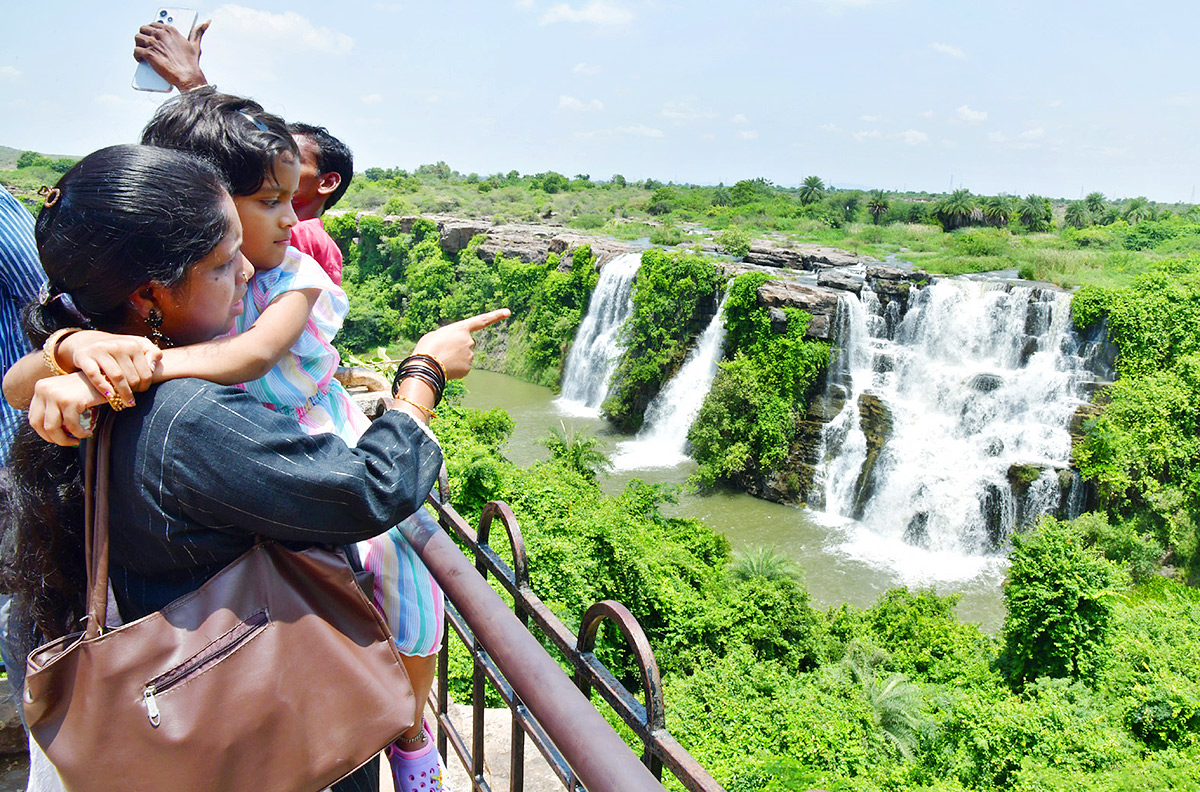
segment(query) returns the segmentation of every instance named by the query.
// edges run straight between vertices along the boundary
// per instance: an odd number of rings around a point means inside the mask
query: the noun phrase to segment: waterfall
[[[1079,508],[1078,478],[1069,468],[1071,444],[1069,422],[1082,397],[1084,383],[1094,379],[1096,353],[1071,330],[1069,295],[1046,290],[961,279],[944,279],[924,288],[913,287],[903,317],[895,300],[882,307],[871,288],[863,288],[861,299],[846,294],[839,303],[835,345],[825,398],[842,407],[823,429],[821,462],[809,506],[824,508],[824,516],[847,525],[847,552],[893,568],[903,579],[915,581],[964,579],[977,575],[994,560],[1012,532],[1045,513],[1066,513]]]
[[[687,459],[687,434],[701,408],[716,375],[722,354],[725,335],[723,318],[724,297],[716,312],[679,369],[647,407],[642,428],[634,440],[619,443],[611,461],[616,469],[621,470],[674,467]]]
[[[566,414],[594,417],[599,415],[599,409],[608,392],[609,382],[622,351],[618,343],[618,330],[632,312],[631,290],[641,259],[641,254],[635,252],[619,256],[602,267],[596,287],[591,296],[585,317],[581,323],[569,353],[561,385],[561,395],[554,403]]]

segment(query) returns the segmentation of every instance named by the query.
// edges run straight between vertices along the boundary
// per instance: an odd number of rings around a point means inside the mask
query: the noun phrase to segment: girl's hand
[[[152,383],[152,375],[162,356],[161,350],[143,336],[116,335],[95,331],[81,331],[68,336],[59,344],[58,355],[60,362],[70,360],[72,368],[83,374],[96,390],[106,397],[111,390],[128,406],[134,405],[134,393],[145,391]]]
[[[44,440],[63,446],[78,446],[79,439],[90,436],[92,432],[92,407],[108,404],[106,397],[95,388],[81,372],[44,378],[37,382],[27,417],[31,426]]]
[[[440,361],[444,368],[447,379],[456,379],[464,377],[470,370],[473,363],[473,349],[475,342],[471,334],[507,317],[512,313],[509,309],[503,308],[462,320],[445,326],[424,335],[417,343],[414,349],[414,353],[426,354],[434,357]]]

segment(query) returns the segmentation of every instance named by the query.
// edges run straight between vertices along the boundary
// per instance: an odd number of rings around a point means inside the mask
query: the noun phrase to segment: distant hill
[[[25,149],[12,148],[7,146],[0,145],[0,169],[10,170],[15,169],[17,160],[19,156]],[[51,159],[59,159],[64,158],[79,159],[80,155],[62,154],[54,154],[43,152],[37,152],[43,154]]]

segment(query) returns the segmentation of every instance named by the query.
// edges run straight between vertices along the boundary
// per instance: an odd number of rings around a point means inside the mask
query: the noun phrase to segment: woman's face
[[[225,196],[225,211],[228,231],[214,250],[189,268],[182,285],[166,293],[159,303],[163,318],[162,333],[175,344],[181,346],[210,340],[231,330],[235,319],[243,310],[242,298],[246,291],[246,283],[254,271],[241,253],[242,230],[232,198]]]

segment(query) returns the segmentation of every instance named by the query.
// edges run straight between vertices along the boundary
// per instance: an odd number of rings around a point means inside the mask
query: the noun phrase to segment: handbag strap
[[[87,454],[85,464],[85,562],[87,566],[87,622],[84,639],[97,638],[106,623],[108,599],[109,544],[109,502],[110,454],[113,414],[104,409],[98,419],[96,430],[87,444]]]

